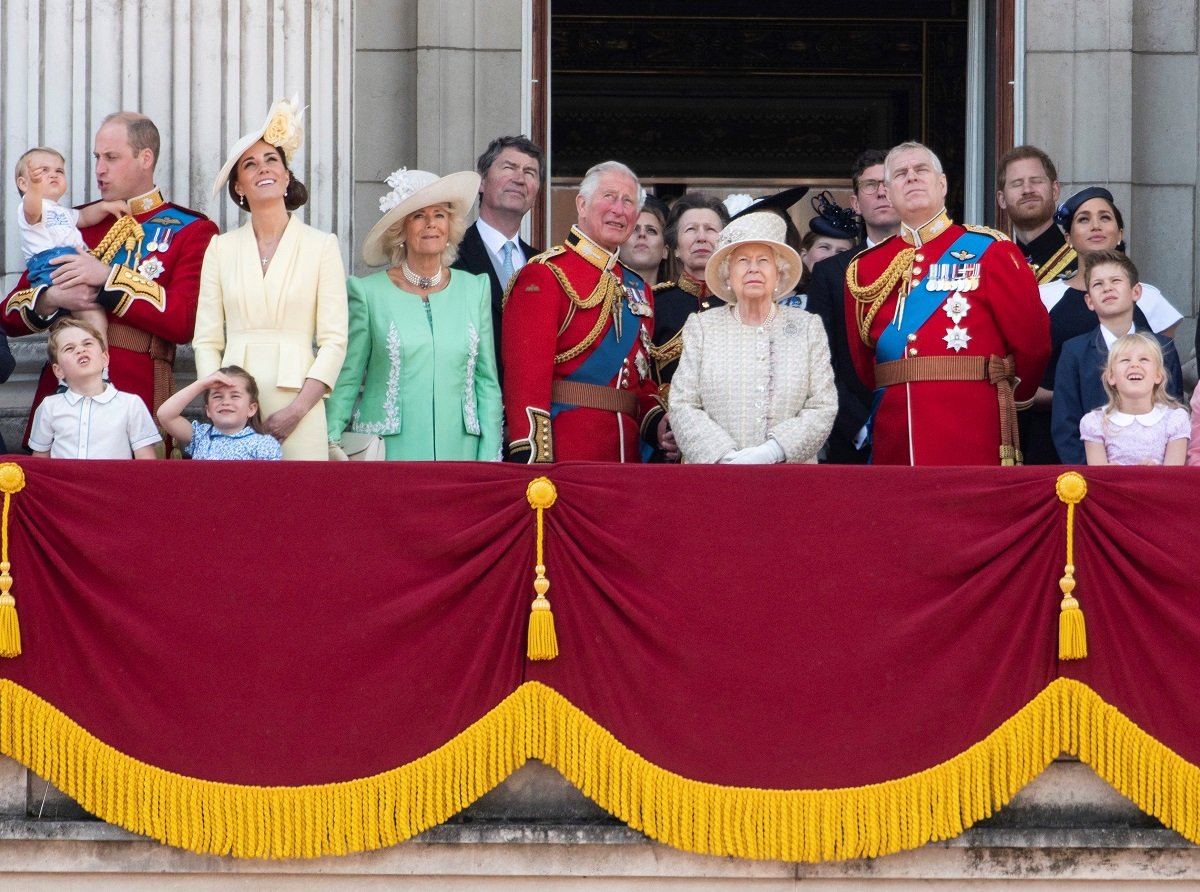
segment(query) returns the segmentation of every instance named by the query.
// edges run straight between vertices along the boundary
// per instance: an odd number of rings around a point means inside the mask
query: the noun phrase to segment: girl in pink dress
[[[1181,465],[1185,464],[1191,427],[1188,411],[1165,391],[1166,376],[1161,348],[1153,337],[1142,333],[1132,333],[1117,339],[1110,349],[1102,382],[1109,397],[1108,404],[1085,415],[1079,424],[1088,465]]]

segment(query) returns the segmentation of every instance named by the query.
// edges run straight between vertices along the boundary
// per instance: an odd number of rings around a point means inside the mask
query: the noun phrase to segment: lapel
[[[501,293],[505,284],[500,281],[490,254],[483,242],[476,225],[473,223],[467,230],[461,246],[463,250],[465,264],[470,272],[481,273],[486,272],[490,282],[493,294]]]

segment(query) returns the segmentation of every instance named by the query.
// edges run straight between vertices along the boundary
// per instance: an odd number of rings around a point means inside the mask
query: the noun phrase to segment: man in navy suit
[[[492,290],[493,325],[498,363],[500,354],[503,296],[511,277],[540,251],[519,238],[519,228],[524,217],[534,205],[546,178],[543,150],[526,136],[501,136],[491,141],[477,161],[477,170],[481,177],[478,219],[465,232],[453,268],[489,277]]]
[[[838,396],[838,412],[827,446],[825,461],[838,464],[862,464],[868,461],[871,452],[865,443],[865,425],[872,409],[873,394],[859,379],[849,352],[846,318],[843,296],[847,267],[858,253],[896,234],[899,230],[899,217],[888,198],[884,184],[884,163],[886,151],[868,148],[857,158],[852,170],[852,208],[862,218],[865,239],[850,250],[818,262],[813,268],[808,290],[807,309],[821,317],[830,341],[831,354]],[[852,336],[858,336],[852,325]]]

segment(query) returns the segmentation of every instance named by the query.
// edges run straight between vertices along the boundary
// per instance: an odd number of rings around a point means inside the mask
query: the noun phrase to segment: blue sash
[[[168,255],[173,246],[175,237],[181,229],[201,218],[171,204],[159,209],[155,215],[141,224],[144,235],[140,255],[135,255],[123,246],[114,257],[114,263],[133,268],[140,260],[153,254]],[[147,248],[152,241],[157,245],[165,242],[167,247],[160,251],[148,251]]]
[[[640,338],[641,326],[639,317],[631,310],[628,299],[622,299],[619,303],[621,316],[621,337],[617,336],[617,325],[610,324],[609,329],[580,366],[564,377],[568,380],[602,386],[609,386]],[[634,273],[624,270],[623,284],[632,287],[641,287],[642,280]],[[577,408],[571,404],[551,403],[551,418],[555,417],[560,411]]]
[[[929,291],[927,286],[934,278],[932,274],[934,265],[927,267],[927,274],[907,296],[901,326],[897,326],[895,319],[886,326],[876,345],[876,362],[885,362],[897,360],[904,358],[908,334],[918,331],[944,303],[951,292]],[[971,262],[977,264],[984,253],[994,240],[990,235],[967,231],[957,239],[935,264],[939,266],[959,263],[951,254],[965,252],[972,255]]]
[[[876,345],[876,362],[886,362],[902,359],[905,354],[908,334],[918,331],[944,303],[950,292],[931,292],[927,286],[934,279],[933,272],[934,266],[959,262],[951,255],[965,251],[972,256],[971,261],[976,264],[995,239],[987,235],[967,231],[955,241],[935,264],[927,267],[927,274],[907,296],[902,323],[899,327],[894,320],[886,326]],[[868,442],[873,442],[873,429],[875,417],[885,389],[877,388],[874,392],[871,410],[866,423]]]

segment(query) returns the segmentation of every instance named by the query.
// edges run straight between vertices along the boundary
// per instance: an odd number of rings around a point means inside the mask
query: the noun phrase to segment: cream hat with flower
[[[379,198],[380,211],[384,214],[368,233],[362,248],[362,256],[365,263],[373,267],[389,265],[391,245],[384,244],[389,229],[415,211],[432,205],[443,204],[449,205],[453,213],[466,219],[478,194],[481,181],[480,175],[473,171],[462,171],[441,177],[428,171],[410,170],[403,167],[389,175],[385,182],[392,190]]]
[[[289,99],[280,99],[273,104],[263,125],[241,137],[231,150],[213,185],[212,196],[216,197],[227,181],[239,158],[260,139],[281,150],[288,165],[303,141],[304,132],[302,125],[304,109],[300,107],[298,94]]]
[[[799,254],[785,242],[786,234],[786,223],[775,213],[768,210],[746,214],[730,222],[720,233],[716,250],[708,259],[705,270],[705,279],[709,289],[715,294],[730,303],[735,303],[736,299],[725,278],[718,278],[722,262],[737,248],[750,244],[760,244],[769,246],[788,263],[789,269],[786,278],[781,276],[777,286],[776,298],[788,294],[794,289],[801,276],[802,269]]]

